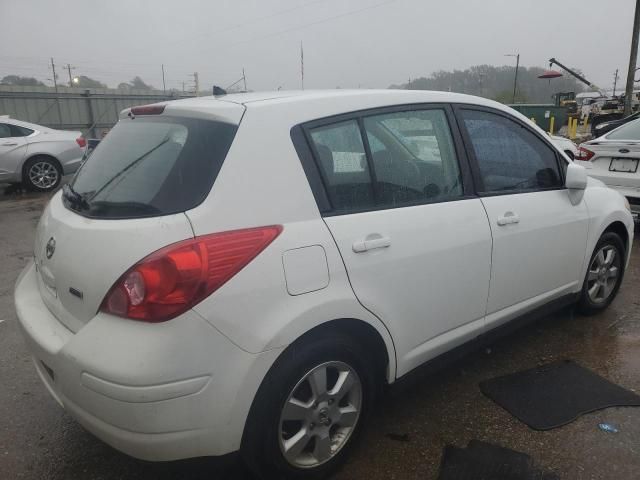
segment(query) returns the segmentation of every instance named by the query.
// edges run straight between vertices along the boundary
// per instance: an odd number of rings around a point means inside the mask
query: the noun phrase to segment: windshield
[[[618,140],[640,140],[640,119],[637,119],[620,127],[610,133],[606,137],[607,139]]]
[[[159,117],[139,117],[121,120],[98,146],[79,171],[64,193],[65,204],[70,208],[86,216],[100,218],[133,218],[172,214],[190,209],[201,203],[210,190],[234,137],[237,126],[213,121],[163,116]]]

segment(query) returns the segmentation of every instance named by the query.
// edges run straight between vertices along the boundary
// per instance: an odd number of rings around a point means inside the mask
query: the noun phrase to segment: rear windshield
[[[640,140],[640,119],[636,119],[618,128],[607,135],[606,136],[607,139],[622,140]]]
[[[136,218],[171,214],[186,211],[200,204],[211,189],[235,135],[238,126],[215,121],[164,116],[160,117],[139,117],[120,120],[88,158],[64,192],[63,196],[66,206],[83,215],[94,218]]]

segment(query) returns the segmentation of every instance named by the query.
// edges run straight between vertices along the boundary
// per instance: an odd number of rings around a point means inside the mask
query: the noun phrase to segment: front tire
[[[61,182],[62,176],[62,170],[56,160],[50,157],[44,156],[35,156],[27,161],[23,168],[23,183],[29,190],[41,192],[48,192],[57,188]]]
[[[314,338],[307,339],[292,345],[281,355],[265,378],[256,396],[247,422],[242,448],[243,458],[252,471],[263,478],[322,478],[334,471],[343,463],[359,434],[363,423],[372,407],[376,391],[376,380],[371,366],[377,364],[368,352],[347,335],[325,332]]]
[[[618,234],[611,232],[606,232],[599,240],[590,259],[589,265],[586,273],[578,305],[580,312],[586,315],[592,315],[600,312],[607,308],[616,296],[623,278],[626,254],[623,241]]]

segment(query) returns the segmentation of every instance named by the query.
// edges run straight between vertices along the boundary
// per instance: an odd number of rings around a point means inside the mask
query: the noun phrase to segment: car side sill
[[[540,319],[544,316],[576,303],[579,298],[580,293],[571,293],[555,299],[492,329],[434,358],[415,368],[397,379],[389,388],[393,390],[405,388],[418,381],[423,381],[425,376],[431,375],[458,361],[470,353],[511,334],[521,328]]]

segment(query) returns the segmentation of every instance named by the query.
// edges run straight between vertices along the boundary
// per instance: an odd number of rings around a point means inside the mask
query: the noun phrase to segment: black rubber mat
[[[640,396],[612,383],[589,370],[571,361],[566,360],[552,363],[532,369],[480,382],[481,391],[499,405],[532,428],[538,430],[547,430],[567,424],[583,414],[614,406],[640,406]]]
[[[559,480],[556,475],[543,472],[535,467],[531,458],[526,454],[488,443],[472,440],[465,449],[447,445],[444,450],[438,480]]]

